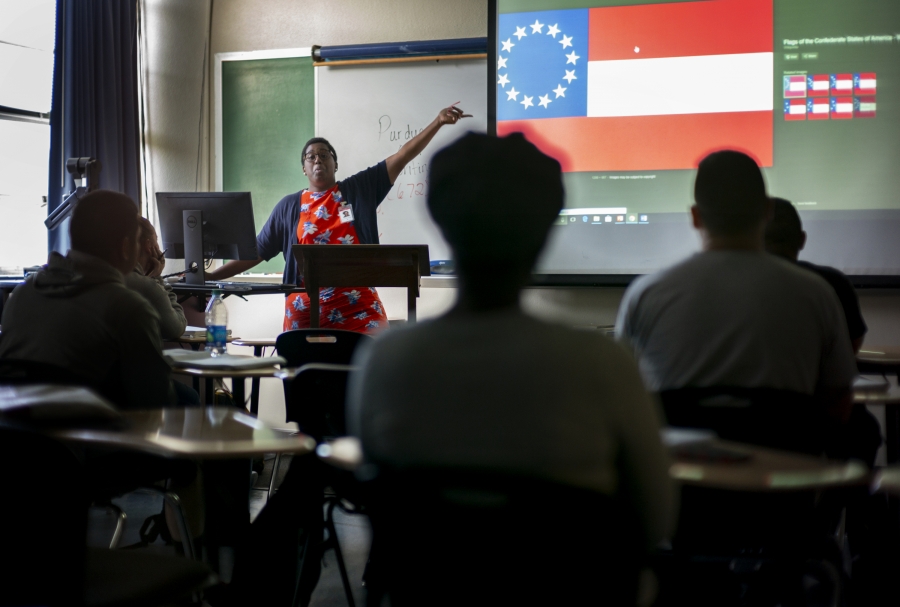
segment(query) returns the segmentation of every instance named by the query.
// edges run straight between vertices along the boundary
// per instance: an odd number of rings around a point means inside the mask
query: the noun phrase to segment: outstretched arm
[[[436,118],[421,132],[405,144],[394,154],[386,159],[387,170],[392,185],[406,166],[411,160],[421,153],[443,125],[448,124],[456,124],[461,118],[472,117],[453,105],[447,108],[442,109]]]

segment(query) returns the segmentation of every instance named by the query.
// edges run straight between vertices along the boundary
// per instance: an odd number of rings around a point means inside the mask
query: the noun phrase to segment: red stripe
[[[762,166],[773,166],[773,114],[769,111],[755,112],[602,118],[561,118],[526,121],[499,121],[497,129],[500,136],[520,131],[540,149],[560,161],[564,172],[663,170],[696,168],[703,157],[714,150],[737,149],[750,154]]]
[[[698,2],[679,2],[589,9],[589,61],[768,52],[773,52],[773,0],[709,0]]]

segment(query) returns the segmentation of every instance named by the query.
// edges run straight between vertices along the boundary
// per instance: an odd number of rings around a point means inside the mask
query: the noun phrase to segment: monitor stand
[[[183,233],[185,268],[185,283],[192,285],[205,285],[205,272],[203,250],[203,227],[202,212],[198,210],[184,210],[183,215]]]

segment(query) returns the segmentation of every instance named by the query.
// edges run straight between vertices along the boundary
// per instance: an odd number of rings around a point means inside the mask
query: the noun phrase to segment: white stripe
[[[587,116],[598,117],[664,115],[759,111],[773,111],[773,53],[754,53],[748,54],[716,55],[588,62],[588,83]]]
[[[859,112],[876,112],[876,103],[860,103]]]
[[[852,103],[837,103],[835,111],[837,113],[852,113],[853,109]]]
[[[828,81],[823,81],[814,81],[813,84],[812,90],[828,90],[829,86]]]
[[[861,79],[859,82],[859,88],[864,89],[876,89],[876,79]]]
[[[826,114],[830,111],[828,103],[813,103],[813,114]]]
[[[847,80],[837,80],[835,89],[839,90],[852,90],[852,80]]]
[[[801,92],[806,90],[806,86],[805,82],[790,82],[789,90],[793,92]]]
[[[806,114],[806,105],[791,105],[789,113],[793,115]]]

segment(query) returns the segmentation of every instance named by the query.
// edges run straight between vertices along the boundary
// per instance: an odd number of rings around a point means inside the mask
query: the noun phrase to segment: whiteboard
[[[337,150],[339,180],[377,163],[395,152],[407,141],[433,120],[441,109],[459,100],[459,106],[474,117],[442,127],[429,146],[406,167],[379,208],[377,217],[381,244],[428,244],[431,260],[450,259],[450,250],[428,212],[426,202],[428,166],[433,153],[470,131],[485,132],[487,127],[487,65],[484,59],[316,67],[316,134],[329,140]]]

